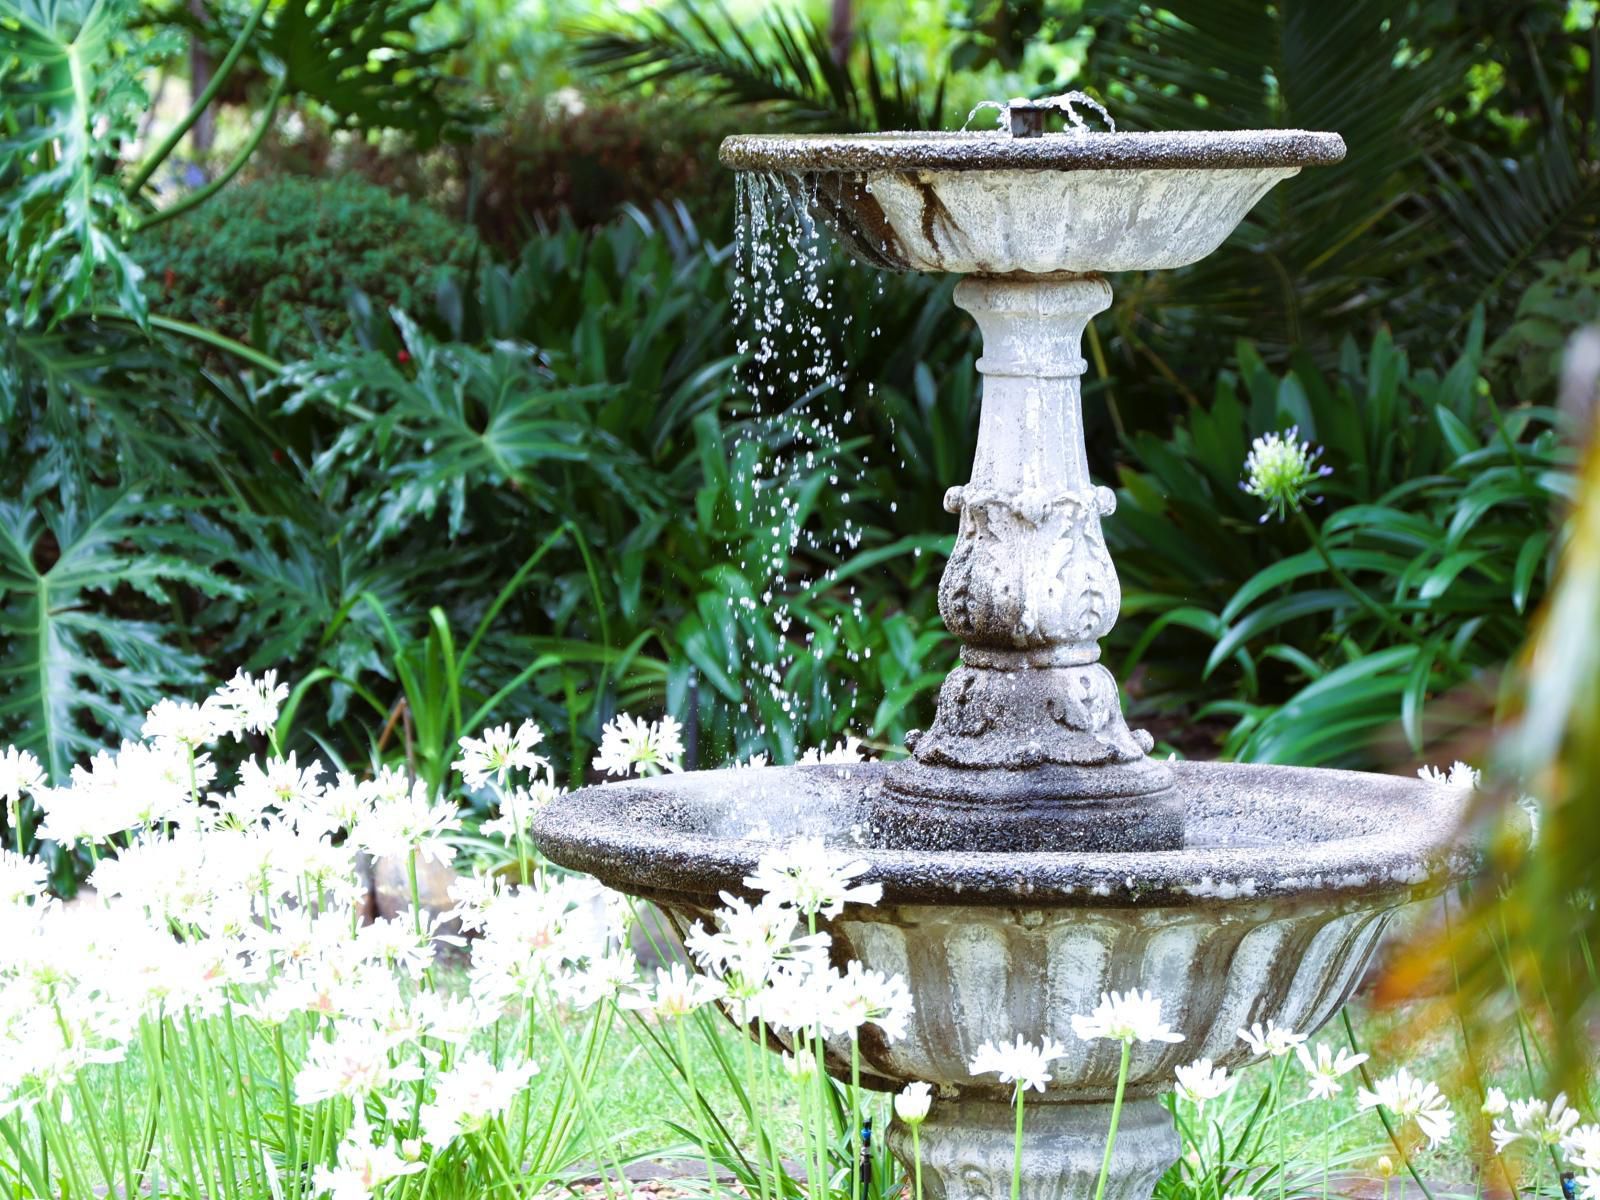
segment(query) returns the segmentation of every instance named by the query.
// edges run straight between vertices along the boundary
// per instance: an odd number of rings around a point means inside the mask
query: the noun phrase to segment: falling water
[[[827,655],[816,630],[795,617],[792,601],[801,590],[827,587],[837,575],[831,566],[814,579],[795,573],[796,562],[811,559],[842,561],[859,546],[863,530],[848,516],[837,529],[822,529],[806,498],[819,479],[848,507],[853,479],[848,475],[843,439],[855,412],[843,392],[849,365],[840,359],[834,345],[854,318],[835,307],[834,274],[840,264],[813,215],[812,200],[799,181],[742,172],[737,182],[735,318],[739,329],[740,383],[749,406],[734,436],[734,462],[751,462],[747,484],[757,511],[744,515],[746,528],[755,534],[737,547],[740,572],[758,586],[756,595],[741,597],[745,677],[758,674],[767,697],[802,742],[811,704],[855,706],[855,693],[817,670],[820,688],[799,697],[786,686],[801,655],[812,655],[819,665]],[[782,754],[784,734],[768,724],[748,696],[741,705],[741,740],[760,740]],[[863,616],[855,584],[848,584],[849,604],[857,621]],[[844,622],[834,619],[831,632],[837,641]]]

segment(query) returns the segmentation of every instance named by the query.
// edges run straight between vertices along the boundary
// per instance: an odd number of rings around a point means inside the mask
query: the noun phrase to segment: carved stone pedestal
[[[919,1134],[925,1195],[932,1200],[1008,1200],[1015,1149],[1014,1109],[1003,1100],[936,1100]],[[1093,1200],[1111,1116],[1110,1103],[1043,1103],[1040,1094],[1030,1092],[1025,1106],[1020,1191],[1023,1200]],[[1163,1174],[1179,1156],[1182,1146],[1170,1115],[1154,1097],[1124,1101],[1105,1194],[1107,1200],[1147,1200]],[[912,1163],[910,1131],[897,1119],[889,1129],[889,1147],[903,1163]]]
[[[1175,848],[1182,842],[1181,809],[1166,768],[1146,758],[1150,736],[1126,727],[1116,681],[1099,660],[1099,642],[1116,623],[1121,593],[1099,522],[1115,508],[1115,495],[1089,478],[1081,409],[1081,336],[1090,318],[1110,305],[1110,287],[1095,275],[1043,275],[1034,277],[966,278],[956,288],[955,301],[977,319],[984,338],[982,413],[971,481],[948,492],[945,507],[960,518],[957,543],[941,582],[938,602],[946,626],[962,641],[961,664],[943,684],[933,726],[907,740],[914,757],[896,769],[880,815],[901,846],[950,849],[1107,850]]]

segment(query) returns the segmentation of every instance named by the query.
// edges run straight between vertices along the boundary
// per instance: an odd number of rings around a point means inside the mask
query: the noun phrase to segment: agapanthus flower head
[[[1561,1148],[1576,1171],[1593,1173],[1594,1178],[1600,1179],[1600,1123],[1590,1123],[1573,1126],[1561,1141]]]
[[[1298,511],[1305,502],[1317,480],[1332,474],[1331,467],[1316,465],[1322,450],[1298,440],[1298,427],[1291,427],[1285,434],[1271,433],[1255,438],[1244,465],[1245,478],[1240,485],[1245,492],[1264,501],[1269,511],[1260,518],[1263,524],[1271,515],[1283,520],[1290,510]]]
[[[368,1200],[387,1181],[423,1171],[426,1164],[405,1157],[393,1147],[381,1141],[375,1145],[363,1111],[357,1107],[355,1121],[345,1140],[338,1146],[335,1167],[318,1164],[314,1169],[312,1183],[315,1194],[327,1193],[331,1200]]]
[[[1484,1115],[1499,1116],[1507,1112],[1509,1107],[1509,1101],[1504,1090],[1498,1087],[1489,1087],[1480,1110]]]
[[[775,904],[809,915],[838,916],[846,903],[874,905],[882,898],[882,885],[875,883],[858,884],[851,882],[869,868],[864,860],[851,860],[828,849],[821,837],[800,837],[762,854],[753,873],[744,880],[746,886],[764,893]]]
[[[543,731],[530,719],[524,721],[514,731],[510,723],[485,729],[479,738],[464,736],[459,741],[462,756],[452,764],[470,788],[483,788],[492,778],[500,787],[505,787],[514,773],[523,772],[531,775],[550,766],[547,759],[534,751],[543,739]]]
[[[23,795],[32,793],[45,785],[45,775],[37,758],[30,752],[9,745],[0,754],[0,801],[14,807]]]
[[[1368,1060],[1367,1053],[1353,1054],[1342,1046],[1336,1056],[1331,1053],[1328,1046],[1322,1043],[1317,1044],[1314,1058],[1303,1042],[1295,1045],[1294,1050],[1308,1077],[1310,1095],[1314,1098],[1329,1099],[1343,1090],[1339,1079]]]
[[[499,794],[498,815],[482,823],[481,832],[501,837],[507,846],[529,832],[534,814],[566,792],[556,782],[553,769],[547,764],[543,775],[535,777],[527,787],[514,787]]]
[[[661,1018],[671,1019],[685,1016],[725,995],[728,988],[722,981],[687,969],[682,963],[673,963],[666,968],[658,971],[650,987],[636,986],[632,993],[622,996],[622,1007],[649,1011]]]
[[[461,1133],[475,1130],[491,1119],[505,1112],[539,1069],[534,1062],[509,1062],[497,1067],[481,1052],[470,1052],[457,1061],[455,1065],[436,1079],[434,1099],[421,1109],[421,1126],[427,1142],[437,1151],[448,1145]]]
[[[1524,1139],[1540,1147],[1562,1146],[1579,1125],[1581,1118],[1577,1110],[1570,1106],[1565,1093],[1559,1093],[1551,1103],[1538,1098],[1510,1101],[1511,1127],[1507,1128],[1503,1120],[1496,1121],[1491,1135],[1498,1153],[1514,1142]]]
[[[1434,1083],[1416,1078],[1402,1066],[1396,1073],[1376,1082],[1373,1089],[1359,1088],[1358,1105],[1363,1110],[1381,1105],[1403,1121],[1413,1121],[1432,1146],[1436,1146],[1448,1138],[1452,1130],[1454,1117],[1445,1098]]]
[[[668,714],[656,722],[649,722],[622,712],[603,727],[601,745],[592,762],[593,768],[611,776],[625,777],[631,774],[642,776],[681,771],[684,749],[681,737],[681,725]]]
[[[1103,993],[1099,1004],[1091,1015],[1076,1014],[1072,1018],[1073,1031],[1081,1040],[1110,1039],[1127,1043],[1156,1041],[1175,1043],[1185,1040],[1183,1035],[1171,1030],[1161,1019],[1161,1002],[1153,993],[1135,988],[1125,993],[1113,992]]]
[[[1043,1037],[1038,1047],[1028,1042],[1018,1033],[1013,1044],[984,1041],[967,1066],[973,1075],[997,1074],[1002,1082],[1014,1084],[1014,1099],[1030,1088],[1043,1092],[1050,1079],[1049,1064],[1065,1055],[1065,1046],[1048,1036]]]
[[[145,739],[160,744],[171,744],[189,751],[211,745],[225,735],[232,733],[233,725],[226,715],[214,712],[201,705],[167,698],[158,701],[148,712],[140,732]]]
[[[930,1084],[920,1081],[909,1082],[894,1098],[893,1105],[896,1116],[903,1122],[913,1125],[920,1124],[927,1116],[931,1106],[932,1095]]]
[[[914,1011],[914,1002],[903,977],[865,968],[861,962],[851,960],[842,975],[835,976],[830,983],[828,1009],[834,1014],[832,1025],[841,1032],[854,1036],[862,1024],[871,1023],[877,1026],[890,1043],[905,1037],[910,1018]]]
[[[1464,762],[1456,761],[1446,772],[1428,764],[1418,769],[1418,777],[1423,781],[1437,786],[1468,790],[1478,787],[1481,781],[1481,772]]]
[[[1269,1018],[1264,1028],[1260,1022],[1256,1022],[1248,1029],[1237,1030],[1238,1037],[1249,1045],[1254,1054],[1279,1058],[1292,1052],[1307,1040],[1305,1035],[1299,1034],[1286,1027],[1279,1026],[1274,1019]]]
[[[34,858],[24,856],[8,850],[0,849],[0,907],[19,904],[42,896],[48,876],[48,870],[44,863]]]
[[[203,707],[211,711],[220,728],[226,728],[236,736],[242,737],[243,733],[269,734],[276,725],[282,703],[288,698],[290,689],[287,684],[279,684],[276,670],[269,670],[258,678],[238,669],[231,679],[208,698]]]
[[[1207,1102],[1218,1098],[1230,1091],[1238,1080],[1228,1075],[1226,1068],[1215,1066],[1210,1058],[1201,1058],[1192,1063],[1176,1068],[1177,1093],[1188,1101],[1201,1108]]]

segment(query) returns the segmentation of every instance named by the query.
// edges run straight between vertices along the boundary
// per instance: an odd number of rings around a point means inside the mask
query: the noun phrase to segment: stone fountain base
[[[997,1100],[963,1099],[935,1102],[919,1132],[924,1192],[932,1200],[1005,1200],[1010,1194],[1015,1148],[1015,1110],[1009,1103]],[[1109,1103],[1041,1103],[1037,1093],[1030,1093],[1024,1113],[1020,1194],[1030,1200],[1093,1200],[1111,1118]],[[1121,1112],[1105,1195],[1108,1200],[1147,1200],[1182,1149],[1171,1116],[1157,1098],[1126,1099]],[[911,1132],[897,1119],[888,1132],[889,1147],[910,1172],[914,1161]]]

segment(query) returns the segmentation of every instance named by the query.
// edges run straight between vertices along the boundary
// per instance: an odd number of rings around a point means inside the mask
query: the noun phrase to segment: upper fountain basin
[[[945,132],[856,135],[739,135],[723,140],[720,161],[738,170],[764,173],[776,179],[794,201],[817,213],[855,256],[880,268],[992,275],[1106,272],[1174,268],[1199,260],[1215,250],[1268,189],[1305,166],[1339,162],[1346,149],[1338,134],[1289,130],[1238,132],[1113,133],[1069,132],[1016,139],[999,133]]]

